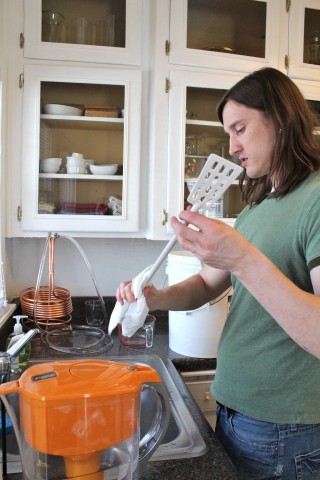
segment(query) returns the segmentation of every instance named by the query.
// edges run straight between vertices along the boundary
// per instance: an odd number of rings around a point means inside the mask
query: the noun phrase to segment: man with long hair
[[[194,309],[216,298],[232,284],[233,294],[230,311],[219,343],[216,374],[212,391],[218,403],[216,433],[235,465],[241,480],[261,479],[320,479],[320,147],[319,136],[313,134],[318,121],[298,88],[286,75],[273,68],[263,68],[243,78],[226,93],[218,105],[218,114],[230,141],[230,155],[237,156],[244,169],[240,182],[243,198],[248,205],[239,216],[233,228],[222,222],[187,210],[180,213],[179,218],[197,229],[190,229],[176,218],[172,218],[171,223],[181,247],[192,252],[204,265],[201,272],[179,283],[159,290],[149,284],[144,291],[149,309],[188,310]],[[131,282],[124,282],[118,287],[117,298],[120,302],[135,300],[131,288]]]

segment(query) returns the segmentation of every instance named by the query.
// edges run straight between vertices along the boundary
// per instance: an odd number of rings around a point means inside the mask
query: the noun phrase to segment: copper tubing
[[[61,287],[54,287],[54,245],[55,239],[59,236],[56,234],[50,234],[49,241],[49,286],[30,287],[22,291],[20,295],[22,309],[23,313],[29,316],[37,324],[48,326],[56,326],[70,322],[71,318],[70,314],[73,310],[71,298],[69,290]]]
[[[29,316],[40,319],[49,318],[61,318],[70,314],[73,309],[70,294],[68,290],[61,287],[55,287],[51,290],[45,286],[41,286],[37,293],[37,298],[35,298],[36,292],[36,287],[31,287],[23,290],[20,295],[22,308],[23,312]]]
[[[49,243],[49,300],[51,300],[51,295],[53,294],[54,296],[54,244],[56,236],[50,236]]]

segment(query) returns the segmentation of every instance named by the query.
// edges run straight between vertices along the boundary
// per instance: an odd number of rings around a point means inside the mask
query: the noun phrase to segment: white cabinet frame
[[[48,231],[75,232],[98,232],[102,233],[113,232],[137,232],[139,228],[140,155],[141,86],[141,72],[134,70],[101,69],[95,68],[46,66],[42,65],[26,65],[24,73],[25,82],[24,87],[22,149],[22,230],[44,232]],[[125,109],[123,159],[123,194],[122,201],[123,207],[122,216],[97,216],[83,215],[80,219],[78,215],[38,214],[39,162],[40,113],[40,82],[85,83],[115,85],[123,85],[125,89]]]
[[[24,56],[30,58],[57,60],[118,64],[137,65],[141,65],[142,23],[142,0],[126,0],[126,47],[122,48],[116,47],[71,44],[67,43],[50,43],[41,41],[42,9],[42,0],[24,0],[24,15],[25,19],[24,28],[25,35]]]
[[[285,13],[284,1],[278,0],[255,0],[265,2],[267,7],[266,30],[266,53],[265,58],[260,58],[224,53],[192,49],[186,47],[187,31],[187,18],[188,0],[171,0],[171,14],[170,23],[171,27],[170,40],[170,54],[169,59],[170,63],[184,65],[217,69],[223,69],[231,71],[247,72],[268,66],[272,66],[278,68],[280,61],[280,57],[279,46],[281,42],[281,18]]]

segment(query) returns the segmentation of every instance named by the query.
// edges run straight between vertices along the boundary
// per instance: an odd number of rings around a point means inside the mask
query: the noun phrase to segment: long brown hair
[[[319,136],[314,134],[314,129],[318,124],[316,116],[298,88],[286,75],[273,68],[263,68],[243,78],[226,93],[218,104],[217,111],[221,123],[223,123],[223,111],[226,103],[230,100],[265,113],[272,121],[278,134],[269,174],[257,179],[252,179],[247,176],[245,170],[240,179],[240,183],[243,199],[247,204],[259,203],[269,194],[274,197],[279,197],[284,195],[312,173],[320,169],[320,145]],[[276,180],[276,190],[271,194],[271,178]]]

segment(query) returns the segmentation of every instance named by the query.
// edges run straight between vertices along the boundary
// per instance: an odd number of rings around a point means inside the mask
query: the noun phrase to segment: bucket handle
[[[215,299],[205,304],[197,309],[189,311],[180,311],[179,313],[185,314],[186,315],[190,315],[194,313],[194,312],[198,312],[204,310],[210,310],[211,307],[217,304],[225,298],[230,292],[232,287],[230,287],[218,297]]]

